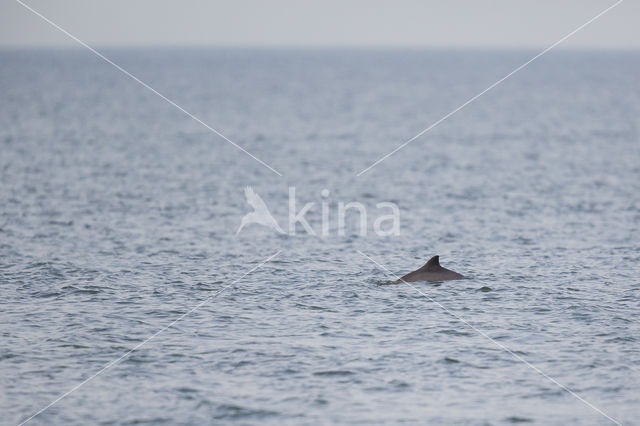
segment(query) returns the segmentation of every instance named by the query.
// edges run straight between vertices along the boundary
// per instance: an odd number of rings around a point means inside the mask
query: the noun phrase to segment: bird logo
[[[243,217],[239,228],[235,234],[238,235],[244,226],[251,224],[259,224],[275,230],[280,233],[285,233],[271,214],[266,204],[262,199],[251,187],[247,186],[244,190],[245,195],[248,203],[254,210]]]

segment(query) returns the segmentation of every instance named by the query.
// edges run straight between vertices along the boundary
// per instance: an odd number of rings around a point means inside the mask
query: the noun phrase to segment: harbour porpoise
[[[442,267],[439,263],[439,256],[437,255],[431,258],[425,265],[418,269],[405,275],[400,279],[390,283],[391,284],[398,284],[404,282],[431,281],[439,281],[465,279],[465,277],[458,273]]]

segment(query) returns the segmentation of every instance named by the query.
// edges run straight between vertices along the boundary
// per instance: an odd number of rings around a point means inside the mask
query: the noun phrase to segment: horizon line
[[[449,50],[454,51],[484,50],[505,51],[525,51],[539,49],[539,45],[461,45],[457,44],[445,45],[377,44],[246,44],[242,43],[234,44],[192,43],[93,43],[93,47],[103,49],[198,49],[243,50],[378,50],[404,50],[437,51]],[[0,50],[81,50],[81,46],[69,43],[34,43],[4,44],[0,42]],[[559,47],[555,50],[572,51],[594,51],[629,52],[640,51],[640,46],[603,46],[576,45]]]

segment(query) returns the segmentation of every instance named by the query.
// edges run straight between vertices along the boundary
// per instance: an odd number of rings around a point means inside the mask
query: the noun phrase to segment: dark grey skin
[[[400,279],[389,284],[399,284],[403,282],[432,281],[440,281],[466,279],[463,275],[440,266],[439,261],[439,256],[435,255],[425,265],[418,269],[405,275]]]

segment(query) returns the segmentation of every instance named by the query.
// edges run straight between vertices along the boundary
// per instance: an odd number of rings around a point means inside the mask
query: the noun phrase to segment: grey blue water
[[[0,51],[0,424],[19,424],[70,390],[74,390],[27,424],[398,424],[496,425],[529,422],[548,425],[640,424],[640,52],[551,51],[359,177],[359,172],[535,55],[535,51],[397,50],[105,49],[109,58],[281,173],[272,171],[85,49]],[[419,267],[438,253],[442,265],[470,278],[462,281],[377,286]],[[235,236],[243,216],[251,211],[243,191],[250,185],[263,199],[286,234],[252,223]],[[379,236],[373,229],[380,202],[395,202],[400,212],[400,235]],[[344,236],[337,231],[338,203],[361,202],[368,210],[366,236],[359,232],[357,212],[349,211]],[[295,186],[297,211],[314,202],[305,216],[316,236],[297,225],[295,236],[288,227],[289,191]],[[322,203],[330,216],[327,235],[322,236]]]

